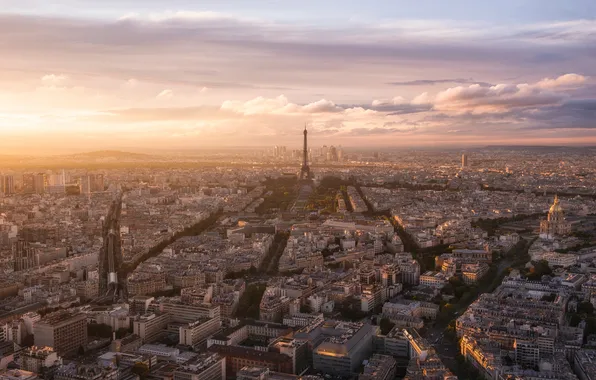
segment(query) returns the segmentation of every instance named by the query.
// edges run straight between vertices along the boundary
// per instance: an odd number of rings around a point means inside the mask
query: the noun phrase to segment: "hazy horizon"
[[[363,148],[475,148],[489,145],[596,146],[596,83],[594,76],[596,53],[586,47],[596,42],[596,4],[586,0],[569,1],[507,0],[497,3],[429,0],[417,2],[351,1],[260,1],[253,4],[237,0],[227,2],[175,0],[165,3],[156,1],[80,1],[0,0],[0,31],[4,37],[0,52],[0,154],[26,155],[64,154],[102,150],[143,151],[168,151],[225,147],[301,146],[301,131],[307,123],[311,146],[332,145]]]

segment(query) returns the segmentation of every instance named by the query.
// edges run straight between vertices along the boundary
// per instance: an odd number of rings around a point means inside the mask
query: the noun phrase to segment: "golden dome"
[[[555,196],[554,202],[552,206],[550,208],[549,213],[562,213],[563,211],[562,207],[560,205],[559,201],[558,196]]]

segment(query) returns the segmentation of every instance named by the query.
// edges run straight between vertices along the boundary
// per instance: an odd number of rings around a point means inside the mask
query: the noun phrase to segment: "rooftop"
[[[203,353],[193,358],[177,369],[176,372],[183,372],[188,373],[199,374],[205,371],[218,362],[224,357],[217,353],[211,353]]]

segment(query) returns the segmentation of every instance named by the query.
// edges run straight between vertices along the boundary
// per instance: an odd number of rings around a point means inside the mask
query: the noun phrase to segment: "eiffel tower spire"
[[[307,129],[305,124],[304,133],[303,131],[304,136],[303,151],[303,160],[300,173],[300,179],[302,180],[306,180],[311,179],[311,175],[310,170],[308,163],[308,152],[307,133],[308,135]]]

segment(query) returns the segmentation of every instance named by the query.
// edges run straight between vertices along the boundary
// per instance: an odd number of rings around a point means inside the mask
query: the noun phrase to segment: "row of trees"
[[[126,278],[128,274],[132,273],[140,263],[157,256],[166,248],[182,237],[189,236],[195,236],[199,235],[213,225],[223,213],[221,209],[213,213],[207,218],[202,220],[167,239],[162,241],[150,249],[132,264],[123,263],[121,271],[124,275],[123,278]]]
[[[243,318],[247,318],[258,319],[259,317],[260,302],[265,291],[267,285],[263,283],[255,283],[248,285],[245,291],[239,301],[238,307],[235,313],[236,318],[242,319]]]
[[[276,179],[268,178],[264,183],[264,185],[268,191],[272,191],[270,195],[265,197],[263,202],[254,210],[259,214],[263,214],[278,210],[283,211],[287,210],[295,200],[295,191],[297,182],[297,178],[295,177],[284,177]]]
[[[106,339],[112,338],[113,330],[111,326],[105,324],[89,323],[87,326],[87,331],[89,336],[101,338],[108,338]],[[120,339],[124,337],[128,334],[132,332],[130,328],[121,328],[116,331],[116,338]]]

